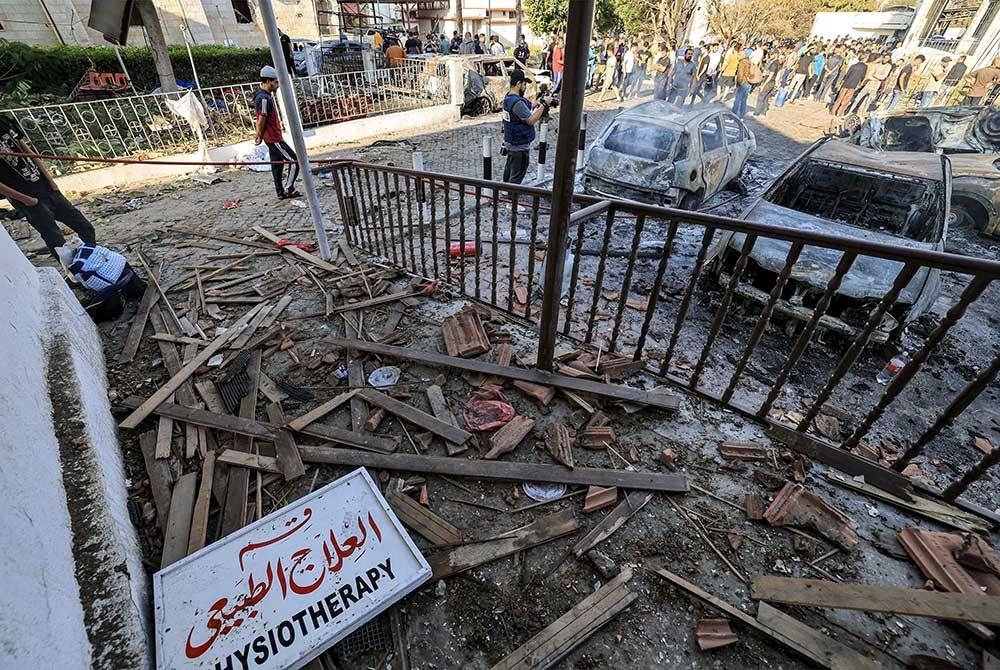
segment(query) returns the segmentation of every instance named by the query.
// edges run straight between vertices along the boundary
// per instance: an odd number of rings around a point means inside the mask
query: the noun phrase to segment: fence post
[[[585,93],[589,43],[591,38],[595,0],[570,0],[567,25],[566,56],[559,128],[554,168],[550,218],[548,231],[541,317],[539,325],[539,340],[536,365],[541,370],[552,370],[567,252],[569,229],[575,179],[576,155],[573,149],[578,140]],[[568,312],[566,318],[572,318]]]
[[[492,137],[484,135],[482,144],[483,170],[483,179],[487,181],[492,181]]]
[[[543,122],[540,126],[539,136],[538,151],[537,181],[540,182],[544,179],[544,168],[546,160],[547,146],[547,123]]]
[[[577,169],[581,169],[583,165],[585,152],[586,138],[587,114],[585,111],[582,115],[579,134],[579,139],[577,155]]]
[[[423,216],[430,218],[430,213],[428,209],[428,204],[426,196],[426,192],[422,174],[424,171],[424,156],[422,152],[412,152],[412,166],[414,171],[421,173],[416,178],[415,188],[418,202]]]

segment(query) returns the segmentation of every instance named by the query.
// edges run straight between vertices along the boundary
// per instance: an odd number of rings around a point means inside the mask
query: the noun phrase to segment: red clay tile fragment
[[[703,651],[725,647],[738,641],[738,639],[732,631],[728,620],[724,619],[702,619],[697,622],[695,629],[695,634],[699,647]]]
[[[802,485],[789,483],[784,486],[764,513],[764,518],[773,526],[795,526],[813,529],[848,552],[858,544],[858,537],[852,521],[821,498],[807,490]]]

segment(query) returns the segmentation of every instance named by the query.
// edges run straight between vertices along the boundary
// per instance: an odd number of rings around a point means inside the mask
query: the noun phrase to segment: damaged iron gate
[[[1000,276],[999,262],[817,233],[623,201],[610,201],[576,196],[563,296],[540,296],[540,301],[559,300],[559,332],[606,354],[624,354],[675,384],[766,423],[777,438],[813,457],[906,498],[909,484],[937,493],[953,501],[1000,459],[997,448],[941,492],[900,474],[925,446],[972,404],[1000,373],[1000,355],[986,342],[987,359],[975,377],[950,400],[940,399],[942,410],[889,468],[865,457],[864,440],[968,309]],[[349,242],[421,277],[441,280],[470,297],[537,324],[549,194],[541,189],[462,177],[345,161],[332,166],[339,204]],[[899,297],[924,269],[959,274],[963,282],[962,292],[844,439],[832,441],[810,434],[817,417],[877,334],[898,336],[903,327]],[[775,407],[807,348],[844,301],[838,291],[856,261],[873,258],[890,259],[894,273],[889,290],[854,315],[848,340],[803,414],[793,413],[791,423],[778,421]],[[728,317],[738,308],[734,298],[760,279],[748,271],[754,245],[778,240],[788,248],[781,267],[770,274],[771,285],[752,287],[763,307],[747,316],[747,327],[737,331],[729,371],[716,352]],[[751,360],[778,314],[797,314],[797,325],[777,374],[764,380],[749,373]],[[840,252],[839,260],[820,289],[793,288],[793,266],[810,246]],[[715,261],[717,238],[728,230],[746,235],[726,274]],[[697,291],[713,274],[723,291]],[[992,515],[965,500],[959,504]]]

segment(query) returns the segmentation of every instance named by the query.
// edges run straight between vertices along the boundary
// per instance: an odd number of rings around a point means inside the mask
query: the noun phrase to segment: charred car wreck
[[[952,106],[872,114],[852,136],[852,140],[861,146],[888,151],[904,151],[941,152],[952,157],[953,186],[951,206],[954,226],[974,228],[989,236],[1000,238],[1000,113],[1000,109],[985,107]]]
[[[723,107],[718,105],[696,110],[684,110],[662,101],[649,101],[618,114],[588,150],[583,171],[583,181],[586,192],[607,197],[627,199],[658,205],[692,209],[739,177],[756,144],[754,136],[741,120]]]
[[[947,229],[950,171],[948,157],[927,153],[898,153],[887,159],[886,154],[834,140],[816,142],[742,215],[745,220],[919,249],[943,250]],[[850,267],[819,326],[846,337],[855,337],[880,299],[888,292],[904,263],[883,258],[859,255]],[[793,266],[774,312],[796,320],[809,320],[843,254],[839,251],[807,244]],[[757,303],[766,303],[792,245],[788,242],[759,237],[752,247],[736,293]],[[900,327],[930,309],[938,293],[941,272],[923,266],[906,286],[871,338],[880,343],[901,331]],[[724,233],[713,255],[714,271],[722,283],[728,283],[747,236],[742,233]]]

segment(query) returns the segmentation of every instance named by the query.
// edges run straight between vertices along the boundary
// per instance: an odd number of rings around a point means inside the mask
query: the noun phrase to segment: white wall
[[[128,517],[122,458],[108,404],[103,353],[95,327],[55,269],[35,270],[4,230],[0,229],[0,335],[4,355],[0,368],[0,490],[5,500],[0,508],[0,574],[5,575],[0,613],[0,667],[7,669],[142,668],[148,666],[147,637],[147,585],[135,534]],[[49,373],[58,380],[57,397],[74,401],[60,403],[58,409],[72,415],[64,418],[61,442],[54,425]],[[66,433],[78,436],[80,445],[67,444]],[[68,495],[65,482],[74,488]]]

